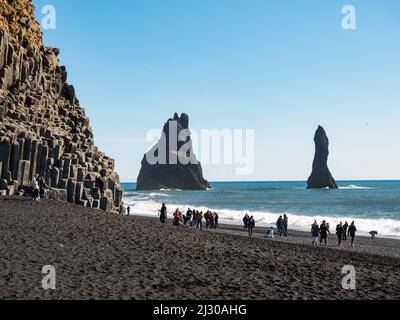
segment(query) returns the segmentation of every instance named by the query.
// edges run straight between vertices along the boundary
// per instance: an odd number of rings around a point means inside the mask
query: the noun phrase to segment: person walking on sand
[[[285,237],[288,237],[288,217],[285,213],[284,215],[283,222],[283,233]]]
[[[284,221],[282,216],[281,215],[278,219],[276,224],[279,236],[282,237],[284,226]]]
[[[255,227],[255,221],[253,216],[251,216],[248,223],[248,231],[250,238],[253,234],[253,230]]]
[[[219,216],[217,212],[215,212],[214,215],[214,220],[215,226],[214,224],[215,229],[219,229]]]
[[[131,208],[128,204],[127,211],[127,215],[130,216]]]
[[[248,231],[248,227],[249,219],[250,219],[248,214],[246,212],[246,214],[243,219],[244,229],[244,231]]]
[[[348,234],[351,238],[351,247],[354,247],[355,241],[355,237],[357,229],[355,225],[355,224],[354,220],[349,227]]]
[[[314,224],[311,227],[312,243],[314,245],[318,245],[319,235],[319,226],[316,220],[315,220]]]
[[[198,229],[202,230],[203,228],[203,212],[198,212],[197,217],[197,222],[196,229]]]
[[[348,229],[349,227],[348,222],[344,222],[346,223],[343,225],[344,234],[343,232],[343,240],[346,241],[347,241],[347,235]]]
[[[338,224],[336,228],[336,232],[338,239],[338,246],[341,247],[342,245],[343,235],[344,231],[343,224],[341,221],[339,225]]]
[[[163,203],[160,211],[159,212],[159,216],[161,223],[165,224],[164,223],[166,222],[167,210],[165,203]]]
[[[324,220],[321,225],[319,229],[320,233],[320,244],[321,246],[323,241],[324,242],[326,247],[327,245],[328,232],[329,234],[330,232],[328,226],[325,220]]]

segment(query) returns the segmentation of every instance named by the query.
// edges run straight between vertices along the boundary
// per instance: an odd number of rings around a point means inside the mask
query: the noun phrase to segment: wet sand
[[[308,234],[296,233],[287,239],[270,241],[257,234],[251,239],[236,226],[223,226],[219,231],[198,231],[187,228],[172,227],[171,223],[162,225],[154,218],[116,216],[66,203],[50,201],[35,202],[22,198],[0,198],[0,299],[203,299],[207,300],[236,299],[400,299],[400,273],[399,240],[379,239],[373,243],[366,238],[359,238],[356,250],[335,248],[336,236],[332,234],[330,247],[311,247]],[[357,272],[357,290],[343,290],[341,269],[346,265],[353,265]],[[46,265],[53,265],[56,269],[56,290],[45,291],[41,286],[42,278],[42,267]]]

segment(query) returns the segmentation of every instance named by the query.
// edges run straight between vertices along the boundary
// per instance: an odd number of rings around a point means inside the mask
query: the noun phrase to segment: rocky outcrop
[[[189,127],[189,116],[183,113],[180,117],[176,113],[173,119],[169,119],[164,126],[162,136],[160,140],[143,158],[141,171],[137,180],[137,190],[144,190],[176,189],[187,190],[204,190],[210,188],[209,183],[204,179],[201,165],[198,161],[193,153]],[[183,133],[186,139],[177,139]],[[181,161],[181,155],[186,161]],[[156,157],[159,161],[153,161]]]
[[[319,126],[315,134],[314,140],[316,149],[315,154],[312,173],[308,180],[308,188],[311,189],[324,188],[337,189],[338,187],[335,180],[332,175],[327,165],[328,158],[329,154],[329,141],[325,131],[323,127]]]
[[[43,177],[52,190],[48,193],[52,199],[65,200],[89,207],[112,211],[121,207],[123,194],[117,174],[114,170],[114,161],[95,147],[92,130],[84,110],[80,105],[74,87],[67,83],[67,71],[64,66],[60,66],[58,58],[59,50],[51,47],[43,48],[42,35],[38,25],[34,18],[34,9],[30,0],[8,0],[7,3],[1,3],[0,26],[0,140],[0,194],[10,195],[23,193],[22,188],[35,176]],[[103,187],[100,191],[99,185]]]

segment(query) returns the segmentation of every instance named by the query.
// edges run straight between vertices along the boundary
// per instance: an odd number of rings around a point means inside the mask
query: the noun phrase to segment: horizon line
[[[236,183],[234,182],[248,183],[252,182],[253,183],[274,182],[303,182],[307,183],[308,180],[228,180],[224,181],[208,181],[211,183]],[[400,182],[400,179],[345,179],[343,180],[336,180],[336,182]],[[121,181],[121,183],[130,184],[137,183],[137,181],[133,182],[127,182]]]

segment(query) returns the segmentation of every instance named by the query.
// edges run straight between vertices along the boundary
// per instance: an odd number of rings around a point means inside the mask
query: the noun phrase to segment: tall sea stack
[[[164,126],[162,136],[158,143],[144,156],[140,173],[137,180],[137,190],[151,190],[170,189],[193,190],[204,190],[210,187],[209,183],[204,179],[201,165],[192,152],[192,148],[189,127],[189,118],[187,114],[183,114],[179,117],[175,112],[174,118],[169,119]],[[188,160],[188,163],[181,163],[179,155],[183,155]],[[185,142],[178,138],[181,133],[185,133]]]
[[[67,70],[58,61],[59,49],[43,46],[42,33],[34,15],[34,7],[31,0],[9,0],[0,2],[0,195],[22,195],[24,186],[36,176],[42,177],[50,188],[49,195],[51,199],[64,200],[89,207],[114,212],[122,203],[123,192],[120,186],[118,174],[114,171],[114,161],[95,147],[92,131],[84,110],[80,105],[73,86],[67,83]]]
[[[335,180],[329,170],[327,164],[329,153],[329,141],[325,131],[323,127],[319,126],[315,134],[314,140],[315,144],[315,154],[312,173],[308,181],[308,189],[317,189],[324,188],[337,189],[338,187]]]

